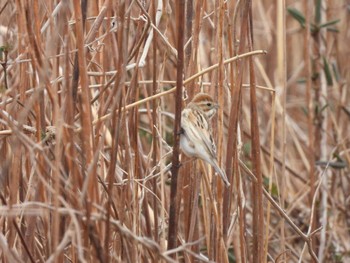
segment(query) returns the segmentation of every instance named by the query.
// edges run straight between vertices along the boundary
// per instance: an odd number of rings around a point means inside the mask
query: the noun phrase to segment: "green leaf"
[[[332,76],[329,64],[328,63],[328,62],[325,57],[323,57],[324,71],[326,77],[327,83],[327,85],[332,86],[333,84]]]
[[[228,255],[229,263],[236,263],[237,261],[236,257],[235,256],[234,251],[232,247],[231,246],[228,250]]]
[[[301,109],[305,115],[306,116],[308,116],[308,109],[306,107],[302,107]]]
[[[299,78],[297,81],[298,84],[302,84],[306,83],[307,79],[306,81],[306,78]]]
[[[278,191],[277,185],[274,183],[272,183],[271,192],[270,192],[273,197],[277,198],[279,194]],[[269,188],[269,178],[265,177],[263,179],[263,183],[265,187],[266,190],[270,189]]]
[[[339,82],[340,76],[339,71],[337,66],[336,63],[332,63],[332,68],[334,75],[334,76],[337,82],[338,80]]]
[[[8,45],[2,45],[4,46],[0,46],[0,60],[4,59],[3,56],[4,53],[8,53],[10,49],[10,46]]]
[[[321,0],[316,0],[315,15],[315,22],[318,26],[320,24],[321,20],[321,8],[322,8],[321,4]]]
[[[249,156],[249,155],[251,151],[251,141],[247,141],[243,146],[243,151],[244,155]]]
[[[320,28],[328,27],[332,25],[334,25],[340,22],[340,19],[336,19],[336,20],[329,21],[323,24],[319,25]]]
[[[337,28],[327,27],[327,31],[332,32],[339,33],[339,30]]]
[[[296,19],[304,29],[305,26],[305,16],[298,10],[294,8],[287,8],[288,13],[295,19]]]
[[[327,103],[321,107],[320,112],[321,114],[322,112],[323,111],[327,108],[328,108],[329,104]]]
[[[318,26],[312,23],[310,23],[310,30],[312,34],[314,34],[318,33],[318,32],[320,29]]]

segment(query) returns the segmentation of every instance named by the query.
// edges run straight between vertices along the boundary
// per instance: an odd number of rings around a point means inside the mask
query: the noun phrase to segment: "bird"
[[[198,93],[186,107],[182,110],[181,115],[180,147],[186,156],[200,159],[211,165],[221,177],[227,188],[230,184],[224,171],[221,169],[216,157],[217,156],[215,143],[212,137],[212,132],[210,120],[216,113],[219,106],[208,93]]]

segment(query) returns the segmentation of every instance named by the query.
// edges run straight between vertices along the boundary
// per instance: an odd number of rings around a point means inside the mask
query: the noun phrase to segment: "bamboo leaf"
[[[340,22],[340,19],[336,19],[336,20],[329,21],[325,23],[320,25],[319,27],[321,28],[328,27],[332,25],[334,25]]]
[[[321,4],[321,0],[316,0],[315,13],[315,22],[318,26],[320,24],[321,20],[321,8],[322,8]]]
[[[288,13],[295,19],[296,19],[304,29],[305,26],[305,16],[298,10],[294,8],[287,8]]]
[[[340,74],[336,63],[332,63],[332,68],[334,76],[337,82],[338,80],[339,82],[340,76]]]
[[[271,192],[270,192],[273,197],[277,198],[279,195],[279,193],[277,185],[274,183],[272,183]],[[264,177],[263,180],[264,185],[266,190],[270,189],[269,188],[270,179],[266,177]]]
[[[308,116],[308,109],[306,107],[302,107],[301,109],[305,115],[306,116]]]
[[[327,83],[327,85],[331,86],[333,85],[333,81],[331,72],[330,67],[328,63],[328,62],[325,57],[323,57],[324,71],[326,77]]]
[[[5,46],[0,46],[0,60],[4,59],[3,58],[3,54],[6,48]]]
[[[339,33],[339,30],[336,28],[327,27],[327,31],[332,32]]]
[[[310,23],[310,30],[312,34],[313,34],[317,33],[320,29],[320,27],[312,23]]]
[[[322,106],[319,113],[321,113],[326,109],[327,109],[329,105],[327,102],[326,104]]]

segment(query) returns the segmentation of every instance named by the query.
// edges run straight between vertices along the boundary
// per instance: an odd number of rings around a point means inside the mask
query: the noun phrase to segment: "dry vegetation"
[[[350,48],[350,33],[349,4],[346,0],[286,1],[160,0],[92,1],[68,1],[0,0],[0,240],[0,257],[2,262],[271,262],[350,262],[350,132]],[[181,166],[169,166],[178,160],[177,126],[179,110],[200,90],[211,93],[221,106],[213,124],[219,159],[232,183],[228,190],[206,164],[180,156]]]

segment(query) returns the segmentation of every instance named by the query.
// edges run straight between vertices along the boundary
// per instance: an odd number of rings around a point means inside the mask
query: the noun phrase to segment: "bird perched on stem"
[[[212,134],[210,120],[215,114],[219,106],[208,93],[198,93],[193,99],[183,110],[181,116],[181,125],[180,146],[183,152],[189,157],[193,157],[198,158],[210,164],[221,177],[226,186],[226,187],[231,186],[224,171],[220,167],[217,160],[216,147],[212,137]]]

